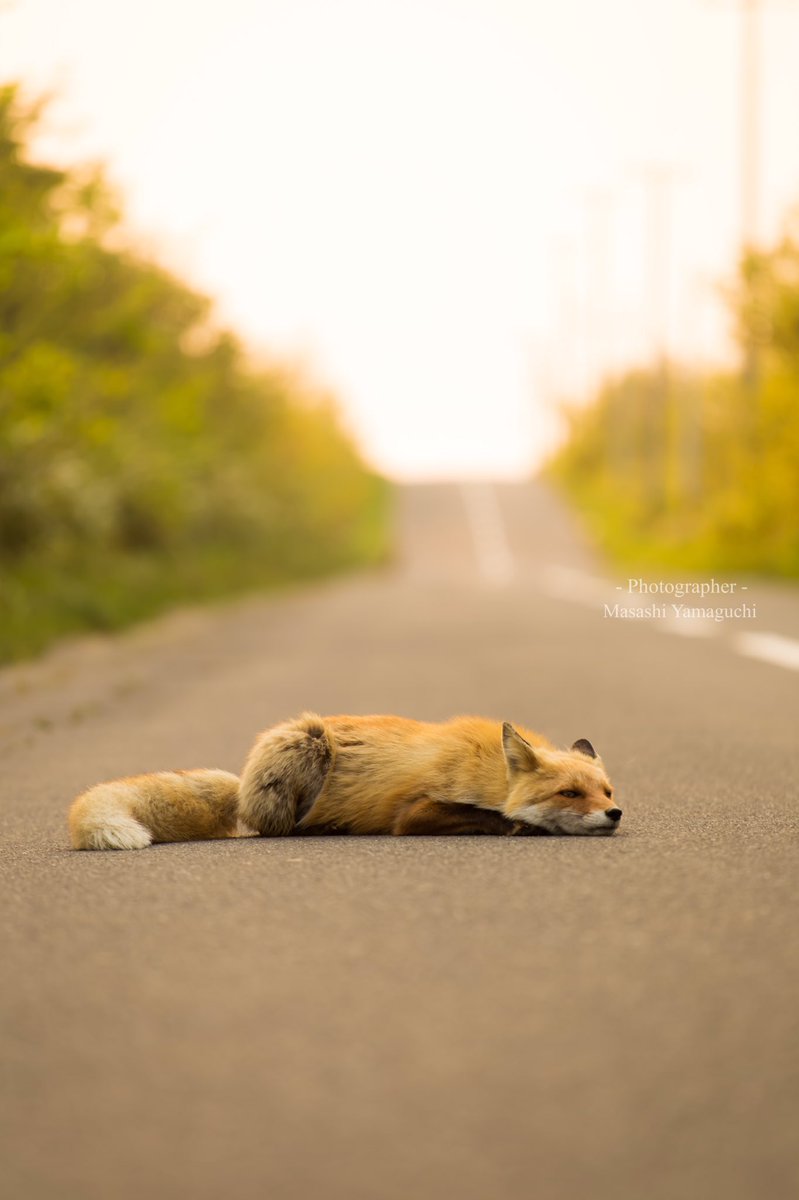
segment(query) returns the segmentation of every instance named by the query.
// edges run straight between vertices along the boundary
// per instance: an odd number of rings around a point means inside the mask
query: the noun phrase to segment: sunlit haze
[[[740,231],[740,11],[732,4],[688,0],[307,0],[137,0],[136,4],[89,0],[20,0],[0,11],[0,71],[4,79],[59,92],[37,153],[66,162],[103,158],[125,199],[130,227],[160,258],[217,298],[219,318],[237,328],[254,348],[303,361],[338,394],[348,424],[372,462],[397,477],[514,476],[530,470],[553,440],[557,399],[582,396],[602,373],[664,350],[694,361],[720,360],[730,353],[718,287],[732,272]],[[758,235],[772,238],[798,196],[799,8],[775,3],[762,12],[762,180]]]

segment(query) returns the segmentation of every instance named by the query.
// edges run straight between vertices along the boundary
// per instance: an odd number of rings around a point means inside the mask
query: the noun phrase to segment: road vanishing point
[[[2,1113],[0,1193],[11,1200],[791,1200],[799,1191],[799,837],[797,775],[799,593],[792,586],[745,585],[757,619],[632,620],[607,615],[605,603],[631,602],[626,583],[598,563],[554,497],[540,484],[399,488],[397,559],[385,569],[167,617],[118,637],[83,639],[0,674],[2,768]],[[258,730],[307,708],[324,713],[390,712],[434,721],[471,711],[537,728],[561,745],[588,737],[603,756],[625,815],[616,838],[253,838],[156,846],[140,852],[77,853],[69,848],[65,817],[73,795],[104,778],[174,767],[214,766],[238,771]]]

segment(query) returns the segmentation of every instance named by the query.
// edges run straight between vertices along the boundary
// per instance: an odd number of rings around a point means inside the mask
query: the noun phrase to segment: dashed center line
[[[733,640],[734,647],[739,654],[757,659],[792,670],[799,670],[799,640],[769,632],[747,632],[738,634]]]
[[[471,533],[479,571],[485,582],[494,587],[502,587],[510,583],[515,574],[515,565],[495,489],[488,483],[463,483],[460,488]]]
[[[596,609],[608,600],[610,586],[608,582],[579,569],[559,564],[548,564],[542,568],[540,577],[543,591],[556,598],[563,599]]]
[[[689,638],[704,637],[715,637],[718,632],[717,624],[700,617],[665,617],[657,627],[661,632]]]

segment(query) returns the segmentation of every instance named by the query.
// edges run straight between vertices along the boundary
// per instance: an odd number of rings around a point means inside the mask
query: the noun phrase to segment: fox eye
[[[563,789],[558,793],[562,796],[569,798],[580,798],[583,794],[579,791],[571,789]]]

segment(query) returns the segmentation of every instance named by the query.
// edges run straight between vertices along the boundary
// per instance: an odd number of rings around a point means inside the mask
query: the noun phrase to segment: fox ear
[[[574,742],[571,748],[573,750],[581,753],[591,758],[597,758],[597,754],[589,740],[581,738]]]
[[[533,748],[514,728],[509,722],[503,722],[502,733],[503,749],[509,775],[537,770],[540,765]]]

